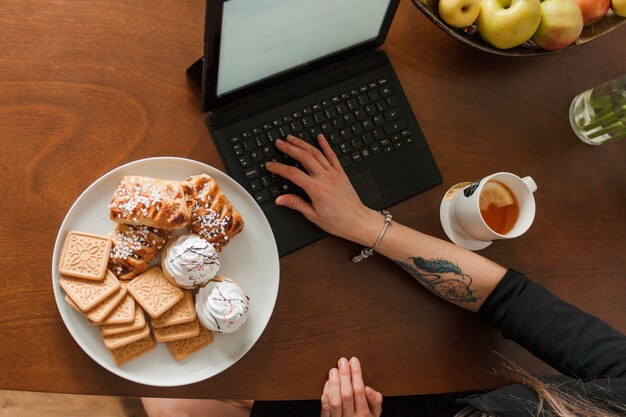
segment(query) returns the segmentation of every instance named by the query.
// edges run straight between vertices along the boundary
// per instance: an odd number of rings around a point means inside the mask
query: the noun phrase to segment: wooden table
[[[119,1],[3,0],[0,4],[0,140],[1,162],[0,301],[0,389],[30,390],[113,395],[224,398],[319,398],[326,373],[342,355],[357,355],[363,362],[367,382],[387,395],[447,392],[499,386],[504,380],[491,372],[501,362],[495,351],[537,372],[550,372],[548,367],[464,310],[453,307],[430,294],[392,262],[378,256],[356,266],[348,260],[359,247],[331,236],[281,259],[281,285],[274,314],[264,334],[250,352],[232,368],[207,381],[179,388],[154,388],[132,383],[111,374],[88,357],[72,339],[58,313],[51,287],[51,257],[57,231],[70,205],[91,182],[115,167],[140,158],[170,155],[191,158],[225,169],[204,124],[198,97],[184,71],[201,53],[203,29],[203,1]],[[448,186],[501,170],[531,176],[537,181],[537,217],[530,231],[518,239],[495,243],[481,253],[504,265],[517,268],[568,301],[604,319],[622,332],[626,331],[626,212],[626,141],[593,148],[578,141],[568,123],[568,104],[577,93],[626,72],[625,27],[566,53],[518,59],[486,54],[463,45],[435,27],[406,0],[402,2],[385,45],[444,177],[443,184],[391,208],[396,221],[445,239],[439,220],[439,203]]]

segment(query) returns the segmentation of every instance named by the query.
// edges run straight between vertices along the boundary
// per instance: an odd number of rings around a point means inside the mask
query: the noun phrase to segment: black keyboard
[[[381,158],[394,151],[416,143],[402,115],[392,90],[385,78],[380,78],[311,105],[297,110],[230,137],[229,141],[247,180],[245,186],[259,204],[265,203],[282,194],[291,193],[305,195],[301,189],[283,178],[265,170],[264,165],[266,161],[275,161],[302,168],[298,162],[284,153],[279,152],[273,143],[279,138],[283,139],[290,134],[298,137],[319,148],[317,141],[318,134],[323,133],[330,143],[344,169],[371,158]]]

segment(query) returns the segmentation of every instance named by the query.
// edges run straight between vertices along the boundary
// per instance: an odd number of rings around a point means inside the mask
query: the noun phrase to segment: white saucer
[[[456,193],[468,186],[472,182],[463,182],[453,186],[447,191],[442,200],[440,208],[440,220],[443,229],[450,241],[461,247],[474,251],[483,249],[491,245],[492,241],[481,241],[473,238],[464,233],[456,221],[450,210],[452,202]]]

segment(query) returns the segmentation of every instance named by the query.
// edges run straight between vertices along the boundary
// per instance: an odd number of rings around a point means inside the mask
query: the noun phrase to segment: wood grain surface
[[[536,372],[551,372],[548,367],[467,312],[447,304],[423,289],[393,263],[377,256],[357,265],[348,261],[360,248],[331,236],[281,259],[281,284],[273,317],[259,341],[241,361],[214,378],[185,387],[157,388],[131,383],[104,370],[81,350],[64,326],[54,300],[51,283],[51,258],[56,235],[64,216],[79,194],[101,175],[126,162],[153,156],[181,156],[225,169],[204,124],[198,95],[184,71],[202,52],[203,0],[156,1],[4,0],[0,3],[0,223],[0,389],[107,395],[215,398],[319,398],[326,374],[339,357],[356,355],[362,360],[367,383],[388,395],[444,392],[496,387],[505,381],[493,373],[503,355]],[[407,0],[402,1],[385,46],[445,180],[441,185],[391,208],[396,221],[445,239],[439,220],[439,205],[444,192],[454,184],[500,171],[532,176],[537,183],[537,216],[531,229],[521,238],[495,243],[481,254],[522,271],[566,300],[626,331],[626,214],[626,140],[594,148],[578,141],[568,123],[568,106],[575,94],[626,72],[625,26],[571,51],[540,57],[512,58],[488,54],[468,47],[437,28]]]

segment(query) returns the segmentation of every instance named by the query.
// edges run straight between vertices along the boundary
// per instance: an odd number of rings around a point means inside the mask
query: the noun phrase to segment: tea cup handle
[[[530,190],[532,194],[533,193],[537,190],[537,185],[533,179],[529,176],[525,176],[527,177],[522,178],[522,180]]]

